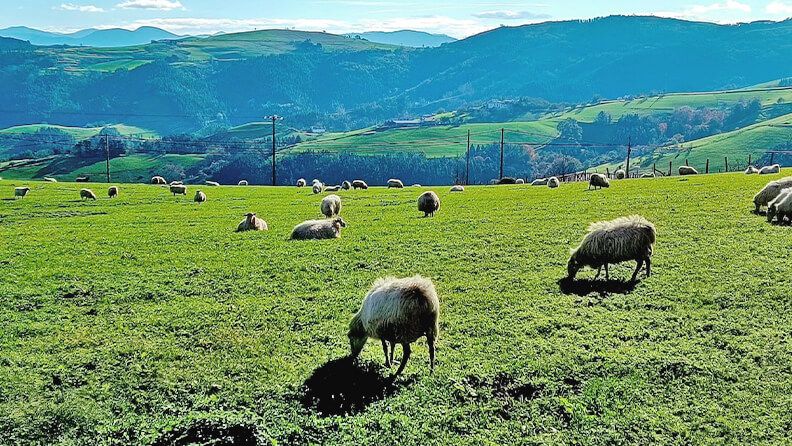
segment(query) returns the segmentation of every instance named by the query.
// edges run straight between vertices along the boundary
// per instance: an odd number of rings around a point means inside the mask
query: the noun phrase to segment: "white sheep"
[[[341,186],[343,190],[348,190],[352,189],[352,184],[348,181],[344,180],[346,181],[343,181]]]
[[[381,340],[387,368],[392,366],[395,346],[400,343],[403,348],[402,360],[394,377],[400,375],[406,366],[411,354],[411,344],[422,337],[426,337],[429,350],[430,371],[434,370],[437,339],[439,335],[439,323],[440,305],[435,287],[431,280],[416,275],[409,278],[398,279],[390,277],[377,280],[364,298],[360,309],[353,317],[350,323],[348,335],[352,358],[358,357],[369,338]]]
[[[757,174],[759,173],[759,169],[752,165],[751,165],[746,168],[745,173],[747,175]]]
[[[320,183],[314,183],[312,186],[312,191],[314,194],[318,194],[322,192],[324,190],[324,186]]]
[[[547,186],[548,182],[548,179],[546,178],[541,178],[539,179],[534,179],[536,180],[532,181],[531,186]]]
[[[172,181],[170,184],[171,186],[176,185],[183,185],[185,184],[181,181]]]
[[[783,189],[792,187],[792,176],[769,182],[760,192],[755,195],[754,199],[755,209],[754,213],[759,214],[762,207],[766,206],[780,194]]]
[[[788,217],[792,220],[792,198],[789,197],[792,195],[792,188],[785,188],[780,192],[778,196],[769,203],[767,209],[767,221],[772,223],[776,216],[777,216],[779,224],[784,222],[784,217]]]
[[[615,179],[622,180],[626,178],[626,171],[622,169],[619,169],[615,171],[614,175]]]
[[[682,176],[694,175],[698,175],[699,173],[695,168],[688,166],[680,166],[678,170],[679,175]]]
[[[28,193],[31,189],[28,187],[16,187],[14,190],[14,195],[15,199],[20,198],[24,198]]]
[[[119,187],[117,186],[112,186],[108,188],[108,197],[110,198],[114,198],[118,197],[119,193]]]
[[[454,185],[450,190],[450,192],[464,192],[465,190],[464,186],[460,185]]]
[[[246,180],[241,180],[238,182],[238,186],[248,186],[249,184],[250,183]]]
[[[656,175],[653,173],[645,173],[641,175],[641,178],[655,178]]]
[[[151,180],[151,184],[160,185],[164,185],[168,184],[166,180],[161,176],[153,176]]]
[[[81,199],[87,200],[88,199],[96,201],[97,197],[93,191],[89,189],[81,189],[80,191],[80,195]]]
[[[525,184],[525,180],[520,178],[516,180],[515,184],[521,185]]]
[[[205,193],[200,190],[197,190],[194,197],[194,202],[199,203],[203,203],[207,201],[207,197]]]
[[[183,185],[171,185],[169,189],[171,193],[175,196],[176,195],[181,195],[186,196],[187,192],[187,187]]]
[[[400,188],[398,189],[404,188],[404,185],[402,181],[398,179],[389,179],[387,183],[388,183],[388,188]]]
[[[221,185],[217,182],[213,181],[206,180],[208,181],[205,181],[205,185],[207,186],[214,187],[218,187]]]
[[[582,267],[587,266],[598,269],[597,278],[604,266],[607,280],[609,276],[608,265],[634,260],[638,263],[631,280],[635,281],[638,273],[645,262],[646,266],[647,277],[651,275],[651,257],[653,253],[653,246],[656,240],[656,230],[653,224],[641,216],[634,215],[629,217],[623,217],[610,221],[592,223],[578,248],[572,251],[568,264],[568,276],[570,280],[574,279],[577,273]]]
[[[556,177],[550,177],[548,180],[548,184],[547,184],[549,188],[557,188],[560,186],[560,182],[558,178]]]
[[[366,182],[362,180],[355,180],[351,183],[354,189],[358,189],[367,190],[368,186]]]
[[[45,177],[43,178],[45,182],[56,183],[58,182],[57,179],[50,177]]]
[[[291,240],[310,240],[331,239],[340,238],[340,230],[347,226],[345,221],[339,217],[325,220],[312,220],[306,221],[296,226],[293,230],[291,236]]]
[[[321,211],[324,216],[328,218],[334,217],[340,214],[342,204],[341,203],[341,198],[337,195],[332,194],[325,197],[324,198],[321,203]]]
[[[305,187],[307,184],[306,180],[303,178],[301,178],[297,180],[296,185],[298,188]]]
[[[331,186],[325,187],[324,191],[327,192],[337,192],[341,190],[343,188],[339,185],[334,185],[336,186]]]
[[[268,227],[267,223],[262,219],[258,218],[255,213],[247,213],[244,220],[238,225],[236,232],[255,231],[267,231]]]
[[[774,164],[774,165],[762,167],[759,171],[759,175],[775,174],[780,173],[781,167],[779,164]]]
[[[434,216],[435,212],[439,211],[440,205],[440,200],[438,196],[435,192],[431,191],[427,191],[420,195],[418,199],[418,208],[419,212],[424,212],[424,217]]]
[[[609,188],[610,183],[607,177],[604,174],[592,173],[589,182],[589,189],[590,191],[593,187],[596,191],[597,188],[603,189],[601,188]]]
[[[420,188],[424,187],[420,184],[416,183],[412,185],[412,187],[416,188]]]

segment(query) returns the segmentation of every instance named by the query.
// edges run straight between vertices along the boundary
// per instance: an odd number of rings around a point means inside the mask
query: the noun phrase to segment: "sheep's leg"
[[[405,367],[410,357],[411,352],[411,348],[409,343],[402,343],[403,351],[403,355],[402,360],[396,373],[394,376],[394,378],[401,374]]]
[[[636,281],[637,276],[639,272],[643,266],[644,262],[644,259],[641,259],[637,261],[637,266],[632,276],[631,281],[634,282]]]
[[[381,340],[383,350],[385,358],[385,366],[387,367],[391,367],[391,363],[388,350],[388,345],[387,341],[383,339],[384,340]]]
[[[429,348],[430,368],[430,373],[432,373],[434,369],[435,361],[436,341],[434,337],[432,336],[427,336],[428,348]]]
[[[395,363],[394,358],[396,343],[392,342],[390,342],[391,347],[390,352],[390,362],[392,366]]]
[[[609,267],[607,263],[604,265],[605,271],[605,277],[606,281],[609,280]]]
[[[652,258],[648,257],[645,259],[646,267],[646,274],[648,278],[651,274],[651,259]]]

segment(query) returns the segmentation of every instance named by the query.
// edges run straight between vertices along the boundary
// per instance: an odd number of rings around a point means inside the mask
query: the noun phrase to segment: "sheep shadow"
[[[584,297],[594,293],[604,296],[611,294],[628,294],[635,290],[638,281],[624,281],[611,279],[607,280],[581,279],[574,280],[564,277],[557,282],[562,293],[568,295],[575,295]]]
[[[302,392],[299,401],[304,408],[312,410],[322,417],[354,414],[362,412],[370,405],[395,394],[401,389],[410,385],[414,382],[414,378],[401,378],[398,382],[383,374],[380,367],[372,362],[359,361],[351,357],[347,356],[332,360],[314,370],[312,374],[303,384],[301,388]]]

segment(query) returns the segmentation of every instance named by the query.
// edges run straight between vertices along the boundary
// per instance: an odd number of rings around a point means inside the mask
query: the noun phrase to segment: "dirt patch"
[[[259,436],[256,428],[252,425],[228,423],[219,421],[205,420],[200,420],[185,426],[181,426],[163,434],[152,444],[156,446],[186,446],[191,445],[234,446],[256,446],[264,443]]]

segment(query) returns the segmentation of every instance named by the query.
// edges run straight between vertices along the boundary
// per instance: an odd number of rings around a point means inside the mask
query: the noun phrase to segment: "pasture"
[[[120,199],[106,199],[106,184],[89,185],[101,198],[95,202],[79,202],[78,190],[85,185],[0,180],[0,444],[21,444],[243,444],[420,445],[431,444],[782,444],[792,429],[792,299],[791,227],[773,226],[751,213],[753,194],[775,176],[722,175],[615,181],[609,190],[589,192],[584,184],[564,184],[558,189],[524,186],[473,187],[454,195],[445,187],[342,191],[342,215],[348,224],[338,241],[288,242],[293,225],[319,216],[320,196],[298,188],[189,186],[188,197],[172,197],[165,188],[122,184]],[[432,277],[441,299],[441,319],[437,369],[430,376],[425,341],[417,342],[404,375],[390,385],[378,341],[369,341],[357,366],[346,362],[348,321],[377,277],[414,275]],[[570,248],[576,247],[590,222],[638,213],[655,223],[658,230],[652,277],[627,285],[633,263],[611,268],[611,282],[593,282],[594,272],[585,270],[572,285],[563,281]],[[443,203],[436,217],[424,219],[415,202],[424,190],[435,190]],[[234,234],[245,212],[255,212],[269,223],[270,232]],[[29,197],[13,201],[13,186],[31,186]],[[196,188],[206,191],[210,201],[198,206],[191,201]]]

